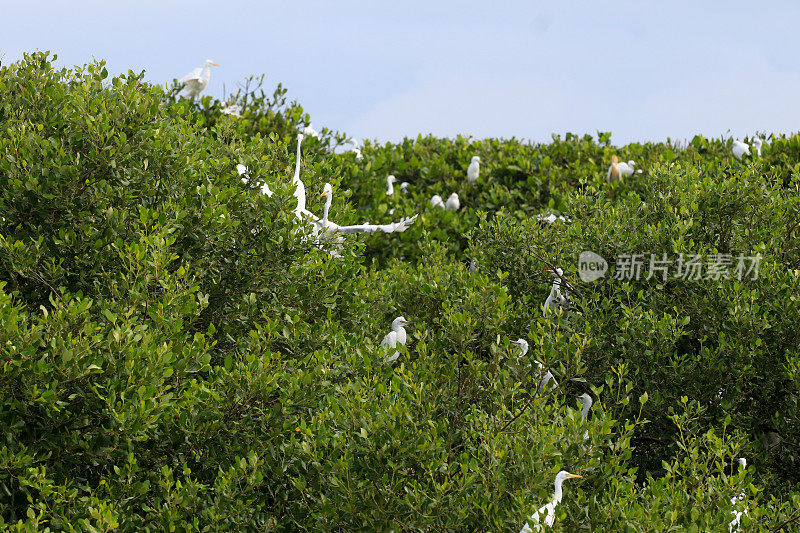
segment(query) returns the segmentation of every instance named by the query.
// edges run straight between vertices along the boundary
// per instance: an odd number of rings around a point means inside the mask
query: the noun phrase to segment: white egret
[[[436,207],[445,208],[445,206],[441,196],[437,195],[433,195],[430,200],[430,203],[432,207]]]
[[[323,212],[323,218],[319,219],[310,212],[305,211],[304,214],[315,226],[315,233],[322,231],[329,233],[345,234],[354,233],[373,233],[379,231],[387,233],[403,232],[413,223],[417,216],[403,218],[398,222],[383,225],[366,223],[359,225],[341,226],[329,220],[328,215],[332,200],[332,187],[329,183],[325,183],[321,196],[326,196]]]
[[[543,531],[543,527],[540,523],[543,515],[543,522],[545,526],[552,527],[555,519],[555,508],[561,501],[563,497],[562,484],[566,479],[575,478],[581,478],[582,476],[569,473],[563,470],[556,475],[554,484],[555,490],[552,500],[530,516],[528,522],[526,522],[520,533],[530,533]]]
[[[460,201],[457,193],[453,192],[448,198],[445,203],[444,206],[447,211],[457,211],[460,207]]]
[[[546,370],[542,363],[537,360],[536,363],[539,370],[539,378],[537,386],[537,391],[541,391],[547,384],[552,381],[551,389],[555,389],[558,385],[558,384],[553,375],[549,370]],[[526,355],[529,349],[529,344],[525,339],[520,338],[515,341],[511,341],[511,343],[520,347],[521,352],[517,357],[518,362]],[[529,368],[531,365],[529,362],[528,364]]]
[[[562,215],[557,216],[551,212],[549,215],[538,214],[535,219],[539,221],[548,224],[552,224],[559,220],[565,222],[569,220]]]
[[[311,123],[308,124],[310,125],[305,126],[303,129],[302,133],[306,136],[314,137],[315,138],[319,138],[319,134],[313,127]]]
[[[566,310],[568,303],[568,292],[565,286],[562,294],[563,272],[562,268],[556,268],[555,272],[551,271],[554,277],[553,285],[552,285],[550,293],[544,305],[543,316],[547,316],[550,311],[554,311],[559,308]]]
[[[404,194],[408,194],[408,189],[409,183],[407,182],[403,182],[400,184],[400,188],[401,190]]]
[[[301,143],[305,136],[301,133],[297,133],[297,145],[296,166],[294,175],[292,180],[292,184],[295,185],[295,191],[294,195],[298,201],[297,206],[295,209],[296,216],[301,217],[306,210],[306,196],[304,183],[300,179],[301,147]]]
[[[389,175],[386,179],[387,184],[387,188],[386,195],[390,196],[394,195],[394,185],[397,181],[396,177],[393,175]]]
[[[209,59],[205,61],[203,68],[198,67],[178,81],[183,86],[182,90],[186,91],[187,96],[193,99],[199,95],[207,86],[210,80],[211,73],[210,68],[212,66],[218,66],[218,64]]]
[[[633,175],[634,171],[635,162],[631,160],[626,162],[622,162],[618,163],[618,168],[620,176],[624,176],[628,177]]]
[[[737,509],[737,503],[745,498],[745,493],[741,492],[739,495],[731,498],[731,502],[733,509],[731,512],[733,518],[729,524],[729,533],[733,533],[734,531],[738,531],[740,525],[742,513],[749,516],[746,508],[741,511]],[[743,471],[746,468],[747,462],[745,458],[737,458],[736,461],[741,467]]]
[[[752,143],[756,151],[757,156],[760,157],[761,155],[761,150],[763,145],[763,141],[759,137],[755,137],[752,141]]]
[[[468,183],[472,184],[476,183],[479,176],[480,168],[480,156],[473,156],[470,164],[468,167],[467,173]]]
[[[245,165],[241,164],[237,164],[237,171],[241,178],[242,182],[246,184],[249,183],[250,177],[248,173],[249,169]],[[273,193],[265,182],[261,187],[261,192],[269,197],[272,197]]]
[[[351,151],[355,153],[357,160],[363,159],[363,157],[359,143],[357,139],[351,137],[347,142],[347,143],[351,145]]]
[[[398,343],[404,346],[407,341],[407,334],[404,326],[414,324],[411,322],[406,320],[403,316],[396,317],[391,325],[392,329],[382,340],[381,345],[392,349],[396,349]],[[395,351],[392,355],[388,356],[385,362],[390,363],[394,362],[399,357],[400,353],[399,351]]]
[[[611,162],[607,175],[607,181],[618,181],[620,178],[620,173],[618,163],[618,158],[616,155],[612,155]]]
[[[223,114],[233,116],[241,119],[241,109],[239,105],[235,104],[231,104],[222,109],[221,112]]]
[[[593,399],[587,392],[577,397],[577,398],[582,405],[581,414],[582,420],[586,421],[588,417],[588,414],[593,404]],[[588,439],[589,435],[588,429],[583,434],[584,439]]]
[[[737,159],[741,160],[743,155],[750,155],[749,145],[743,142],[738,140],[734,140],[733,143],[732,150],[733,154]]]

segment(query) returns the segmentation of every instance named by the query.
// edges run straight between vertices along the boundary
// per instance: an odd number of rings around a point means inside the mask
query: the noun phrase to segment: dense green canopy
[[[323,183],[334,184],[331,218],[340,224],[383,223],[421,213],[406,233],[347,236],[338,259],[298,231],[292,187],[296,135],[311,119],[280,85],[271,96],[256,77],[225,102],[206,97],[192,103],[132,72],[110,80],[102,62],[75,69],[56,69],[53,55],[37,53],[0,68],[0,360],[0,524],[20,530],[515,531],[551,496],[556,472],[563,469],[584,477],[568,481],[554,523],[565,531],[727,531],[734,508],[745,509],[743,531],[794,531],[800,520],[800,135],[769,135],[761,156],[733,158],[730,139],[695,138],[689,143],[610,145],[610,134],[557,137],[545,144],[499,139],[417,137],[398,144],[363,143],[361,161],[344,149],[346,135],[327,130],[304,141],[302,169],[310,210],[321,215]],[[698,258],[704,270],[698,278],[626,275],[625,259],[641,253],[645,275],[651,258]],[[415,323],[396,363],[386,366],[379,343],[399,314]],[[569,311],[542,316],[556,266],[571,287]],[[590,250],[612,264],[605,278],[581,282],[577,257]],[[644,171],[610,184],[605,177],[612,154]],[[457,192],[462,206],[456,213],[429,206],[429,197]],[[734,269],[739,257],[759,257],[758,272],[737,279]],[[559,387],[537,391],[539,361],[555,375]],[[469,186],[465,173],[473,155],[482,157],[478,183]],[[582,421],[577,395],[589,392],[595,401],[588,421]],[[388,174],[409,183],[408,193],[385,194]],[[732,261],[726,275],[714,275],[709,264],[722,257]],[[553,211],[570,219],[546,225],[534,217]],[[520,336],[531,344],[524,358],[510,341]],[[220,113],[234,101],[242,107],[242,119]],[[250,180],[242,182],[236,164],[248,166]],[[260,192],[265,182],[275,194],[270,199]],[[731,467],[743,455],[747,470]]]

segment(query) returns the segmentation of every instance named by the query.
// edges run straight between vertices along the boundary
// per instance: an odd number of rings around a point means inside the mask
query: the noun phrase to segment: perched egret
[[[207,86],[210,80],[211,73],[210,68],[212,66],[218,66],[218,64],[209,59],[205,61],[204,67],[198,67],[178,81],[183,86],[183,90],[186,91],[187,96],[193,99],[199,95]]]
[[[557,388],[558,384],[553,375],[549,370],[546,370],[542,363],[537,360],[536,362],[539,370],[539,378],[537,386],[537,391],[541,391],[547,384],[552,381],[551,389]],[[511,343],[519,347],[521,352],[517,357],[517,362],[526,355],[529,349],[529,344],[525,339],[520,338],[515,341],[511,341]],[[531,366],[529,362],[528,364],[529,368]]]
[[[386,195],[390,196],[394,195],[394,185],[397,181],[396,177],[393,175],[389,175],[386,179],[387,184],[387,188]]]
[[[577,397],[579,401],[582,405],[581,414],[583,420],[586,421],[588,417],[588,414],[593,404],[593,399],[587,392]],[[586,430],[583,436],[586,440],[589,436],[588,430]]]
[[[616,155],[612,155],[611,162],[607,175],[607,181],[618,181],[620,178],[620,173],[618,164],[618,158]]]
[[[406,320],[403,316],[396,317],[391,325],[392,329],[383,339],[380,346],[385,346],[391,349],[395,349],[398,343],[402,345],[405,345],[407,341],[407,334],[404,326],[414,324],[411,322]],[[392,355],[388,356],[385,362],[390,363],[394,362],[400,355],[399,351],[395,351]]]
[[[755,137],[752,141],[752,143],[756,151],[757,156],[760,157],[761,155],[761,150],[763,145],[763,141],[759,137]]]
[[[566,295],[568,292],[566,287],[563,287],[564,291],[562,294],[563,270],[560,268],[556,268],[555,272],[551,271],[554,276],[553,284],[549,295],[544,305],[543,314],[545,317],[551,310],[554,311],[558,308],[566,310],[568,303],[568,298]]]
[[[308,211],[304,211],[304,215],[315,225],[315,234],[320,232],[341,234],[358,233],[370,233],[381,231],[388,233],[403,232],[413,223],[417,216],[403,218],[398,222],[382,225],[365,223],[360,225],[341,226],[329,220],[328,215],[332,200],[332,187],[329,183],[325,183],[321,196],[326,196],[323,212],[323,218],[319,219]]]
[[[306,136],[314,137],[315,138],[319,138],[319,134],[313,127],[311,123],[308,124],[310,125],[305,126],[302,133]]]
[[[731,498],[731,502],[733,509],[731,512],[733,518],[729,524],[729,533],[733,533],[734,531],[738,531],[740,525],[742,513],[749,516],[746,509],[741,511],[737,509],[737,503],[745,498],[745,493],[741,492],[739,495]],[[741,466],[742,470],[746,469],[747,462],[745,458],[737,458],[736,462]]]
[[[549,215],[538,214],[536,217],[536,220],[548,224],[552,224],[559,220],[565,222],[569,220],[561,215],[557,216],[551,212]]]
[[[460,201],[457,193],[453,192],[448,198],[445,203],[444,206],[447,211],[457,211],[460,207]]]
[[[620,177],[627,176],[632,176],[634,172],[634,168],[635,162],[631,160],[626,162],[622,162],[618,163],[618,169]]]
[[[294,195],[297,200],[297,206],[295,209],[296,216],[302,218],[302,214],[306,211],[306,196],[304,183],[300,179],[301,149],[301,144],[304,138],[303,133],[297,133],[297,151],[295,172],[291,183],[295,186],[295,191]]]
[[[732,148],[733,155],[738,159],[741,160],[743,155],[751,155],[750,153],[749,146],[745,143],[738,140],[734,140]]]
[[[363,157],[359,143],[357,139],[351,137],[347,142],[347,143],[351,145],[351,151],[355,153],[357,160],[363,159]]]
[[[226,115],[235,116],[233,117],[241,118],[241,109],[239,105],[235,104],[231,104],[222,109],[221,112]]]
[[[240,176],[243,183],[249,183],[250,177],[248,173],[249,169],[245,165],[241,164],[237,164],[237,171]],[[264,183],[261,188],[262,193],[268,196],[268,197],[272,197],[273,193],[270,189],[268,185]]]
[[[480,156],[473,156],[470,164],[468,167],[467,173],[468,183],[471,184],[475,184],[479,176],[480,168]]]
[[[569,473],[563,470],[556,475],[554,484],[555,490],[552,500],[548,503],[540,508],[536,513],[532,514],[520,532],[521,533],[530,533],[544,531],[540,522],[544,516],[543,522],[547,527],[552,527],[555,519],[555,508],[561,501],[563,497],[562,485],[565,480],[571,478],[581,478],[582,476]],[[533,526],[529,526],[532,522]]]
[[[430,200],[430,203],[432,207],[436,207],[445,208],[445,206],[441,196],[437,195],[433,195]]]
[[[401,190],[404,194],[408,194],[408,189],[409,183],[407,182],[403,182],[400,184],[400,188]]]

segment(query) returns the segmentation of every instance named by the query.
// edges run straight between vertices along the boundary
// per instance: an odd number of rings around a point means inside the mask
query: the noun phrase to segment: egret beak
[[[521,344],[517,341],[511,340],[513,341],[509,341],[512,343],[510,344],[519,345]]]
[[[404,320],[403,325],[413,325],[413,322],[411,321],[405,321]]]
[[[322,198],[320,197],[326,196],[328,192],[327,191],[323,191],[320,195],[319,197]]]
[[[220,65],[214,62],[210,62],[209,64],[213,66],[218,66]]]
[[[580,475],[571,474],[567,474],[566,478],[582,478],[582,476]]]

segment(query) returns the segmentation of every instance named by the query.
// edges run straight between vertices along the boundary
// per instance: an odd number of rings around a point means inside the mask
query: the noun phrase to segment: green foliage
[[[341,150],[345,135],[327,130],[303,143],[302,175],[311,211],[318,213],[323,182],[335,186],[331,217],[339,223],[384,222],[421,213],[405,233],[349,236],[336,259],[297,232],[291,183],[297,134],[311,119],[280,85],[269,97],[262,78],[251,78],[224,102],[207,96],[191,103],[133,73],[110,79],[102,61],[76,69],[54,69],[54,56],[38,52],[0,69],[0,425],[0,525],[20,531],[305,530],[516,530],[551,497],[554,474],[563,468],[584,477],[566,482],[555,525],[565,531],[726,531],[734,510],[743,507],[742,531],[794,530],[800,519],[800,420],[800,236],[800,135],[772,137],[760,156],[739,162],[730,156],[730,139],[695,138],[689,143],[610,145],[610,134],[556,137],[549,143],[421,137],[383,146],[365,142],[362,161]],[[758,280],[614,279],[617,264],[603,280],[583,284],[576,275],[577,256],[586,249],[610,259],[624,253],[761,255]],[[387,366],[380,341],[399,314],[415,322],[397,363]],[[554,267],[562,267],[572,288],[569,311],[542,315]],[[606,182],[607,164],[614,153],[644,170],[620,182]],[[429,207],[429,197],[458,192],[463,207],[455,213]],[[466,168],[473,154],[483,159],[479,183],[467,185]],[[384,194],[387,174],[410,183],[409,193]],[[583,421],[576,395],[588,392],[596,399],[589,418]],[[539,363],[554,373],[559,386],[539,388]],[[534,215],[552,212],[570,217],[570,223],[542,224]],[[784,440],[769,450],[759,441],[774,428]],[[524,358],[509,341],[519,336],[531,343]],[[241,106],[241,119],[220,113],[231,102]],[[749,458],[746,471],[730,467],[740,455]],[[237,163],[249,167],[246,184],[237,174]],[[275,193],[270,199],[259,191],[265,182]]]

